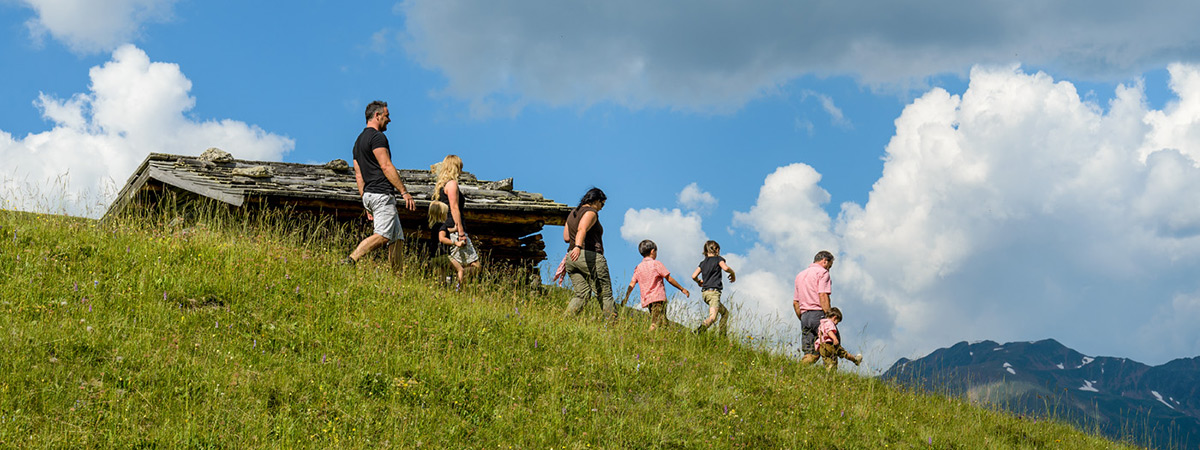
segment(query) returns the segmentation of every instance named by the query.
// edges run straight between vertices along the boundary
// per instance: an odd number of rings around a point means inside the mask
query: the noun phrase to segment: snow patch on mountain
[[[1152,390],[1151,391],[1152,395],[1160,402],[1172,409],[1176,409],[1171,404],[1164,400],[1164,399],[1161,394],[1156,391]]]

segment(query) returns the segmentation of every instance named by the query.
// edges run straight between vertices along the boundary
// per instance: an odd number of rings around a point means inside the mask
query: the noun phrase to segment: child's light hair
[[[703,250],[704,256],[710,256],[708,255],[719,256],[720,254],[720,245],[714,240],[709,240],[703,245]]]
[[[428,225],[430,229],[433,229],[437,224],[445,222],[449,209],[448,204],[438,201],[433,201],[429,203],[428,214]]]
[[[449,181],[458,179],[462,172],[463,164],[461,158],[456,155],[451,154],[446,156],[443,161],[430,166],[431,171],[437,180],[433,194],[435,198]]]

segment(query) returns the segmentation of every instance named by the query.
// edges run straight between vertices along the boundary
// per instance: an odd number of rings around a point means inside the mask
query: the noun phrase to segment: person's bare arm
[[[681,286],[671,275],[667,275],[667,280],[671,285],[675,287],[683,293],[685,294],[685,297],[690,297],[690,292],[686,289]]]
[[[701,270],[698,266],[693,273],[692,278],[694,282],[698,285],[702,285],[702,281],[700,278]]]
[[[397,170],[391,162],[387,149],[383,147],[373,149],[373,153],[377,160],[384,175],[393,186],[398,190],[405,202],[405,207],[411,211],[416,211],[415,202],[413,198],[406,188]]]
[[[577,229],[575,238],[574,247],[568,254],[572,261],[576,261],[581,253],[582,248],[588,230],[596,223],[598,216],[594,211],[585,211],[580,220]]]
[[[637,282],[636,279],[633,279],[628,286],[622,302],[622,306],[626,305],[628,301],[629,297]]]
[[[463,226],[462,217],[462,212],[460,209],[458,200],[460,195],[459,186],[456,180],[451,180],[443,187],[449,204],[450,213],[460,240],[465,242],[467,238],[467,234]]]
[[[823,311],[826,315],[830,315],[830,297],[828,293],[819,293],[819,297],[820,305]]]
[[[723,270],[729,274],[728,278],[731,283],[736,281],[736,276],[734,270],[727,265],[724,261],[720,261],[719,266]]]

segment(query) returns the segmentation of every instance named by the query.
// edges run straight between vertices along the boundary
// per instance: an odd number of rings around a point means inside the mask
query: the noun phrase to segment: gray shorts
[[[451,244],[449,255],[451,259],[464,266],[471,264],[479,260],[479,256],[469,236],[462,248]],[[448,238],[452,241],[457,241],[458,237],[458,233],[450,233]]]
[[[395,197],[389,194],[369,193],[363,193],[362,201],[364,207],[373,217],[374,229],[374,233],[386,238],[390,241],[395,240],[404,240],[402,228],[398,216]]]

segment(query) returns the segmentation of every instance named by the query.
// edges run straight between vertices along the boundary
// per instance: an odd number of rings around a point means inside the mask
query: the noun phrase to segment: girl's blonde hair
[[[703,247],[703,251],[705,256],[711,255],[716,256],[720,256],[720,245],[714,240],[708,240]]]
[[[452,154],[446,156],[443,161],[430,166],[430,170],[437,179],[433,195],[435,199],[447,183],[452,180],[457,180],[462,173],[463,163],[460,157]]]
[[[437,224],[445,222],[449,209],[447,204],[439,201],[433,201],[429,203],[428,214],[428,225],[430,229],[433,229]]]

